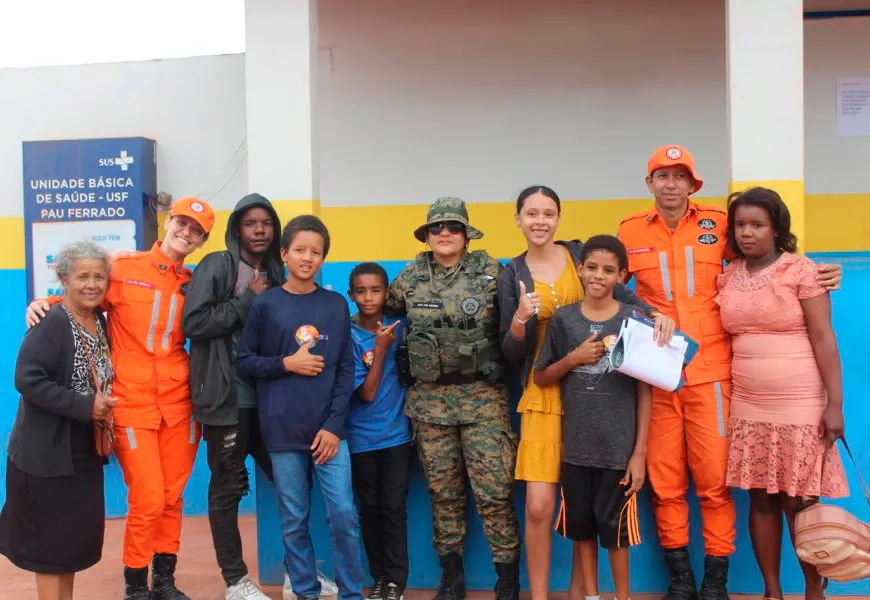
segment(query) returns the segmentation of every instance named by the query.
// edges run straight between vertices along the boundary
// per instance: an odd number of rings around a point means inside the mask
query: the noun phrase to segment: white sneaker
[[[270,600],[252,580],[246,575],[234,585],[227,588],[225,600]]]
[[[336,600],[338,595],[338,588],[336,583],[318,570],[317,576],[321,586],[321,592],[319,598],[325,600]],[[285,574],[282,596],[284,600],[297,600],[297,597],[292,588],[292,584],[288,574]]]

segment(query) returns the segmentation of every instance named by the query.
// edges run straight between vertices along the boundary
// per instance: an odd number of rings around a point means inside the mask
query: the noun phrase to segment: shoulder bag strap
[[[844,436],[841,440],[842,444],[846,451],[854,467],[860,484],[864,494],[868,502],[868,506],[870,506],[870,491],[861,473],[861,471]]]

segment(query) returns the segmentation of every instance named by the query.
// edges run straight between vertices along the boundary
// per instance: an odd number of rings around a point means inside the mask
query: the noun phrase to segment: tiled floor
[[[184,535],[177,576],[178,586],[194,600],[225,600],[225,589],[216,565],[207,519],[197,517],[184,519]],[[121,600],[123,596],[123,580],[120,560],[123,532],[123,520],[109,520],[107,524],[103,561],[91,569],[79,575],[76,582],[76,599],[81,600]],[[0,600],[36,600],[33,575],[17,569],[0,556]],[[250,541],[245,546],[247,563],[251,569],[256,569],[255,523],[253,518],[247,517],[242,520],[243,538]],[[433,592],[426,590],[414,590],[406,593],[406,600],[429,600]],[[469,593],[469,600],[484,600],[492,598],[492,594],[485,592]],[[276,600],[281,598],[281,588],[271,588],[264,591]],[[655,596],[634,596],[635,600],[658,600]],[[567,600],[567,594],[552,594],[553,600]],[[845,596],[837,600],[848,600]]]

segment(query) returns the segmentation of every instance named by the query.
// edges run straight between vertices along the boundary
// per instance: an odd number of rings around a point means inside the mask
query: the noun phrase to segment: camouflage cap
[[[466,229],[466,234],[468,239],[479,239],[483,237],[483,232],[469,225],[468,213],[464,201],[458,198],[452,197],[438,198],[429,208],[427,215],[427,221],[414,231],[414,237],[420,241],[425,243],[427,239],[426,228],[431,224],[450,221],[455,221],[463,224]]]

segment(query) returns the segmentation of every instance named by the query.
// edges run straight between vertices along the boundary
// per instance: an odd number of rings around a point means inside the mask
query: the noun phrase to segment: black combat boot
[[[727,588],[727,584],[729,561],[728,557],[716,557],[708,556],[705,560],[705,566],[703,579],[700,592],[700,600],[728,600]]]
[[[442,569],[442,576],[439,588],[432,600],[461,600],[465,598],[466,594],[464,569],[461,554],[454,552],[438,558]]]
[[[124,600],[150,600],[151,596],[148,587],[148,567],[137,569],[130,568],[125,566],[124,569],[125,589]]]
[[[151,600],[190,600],[190,598],[176,588],[175,584],[174,575],[178,556],[169,554],[155,554],[153,559],[152,572],[152,589]]]
[[[679,548],[665,551],[665,561],[669,571],[670,581],[664,600],[699,600],[696,581],[691,566],[688,552],[686,548]]]
[[[495,570],[498,577],[494,588],[496,600],[519,600],[520,589],[519,572],[519,559],[509,563],[494,563]]]

